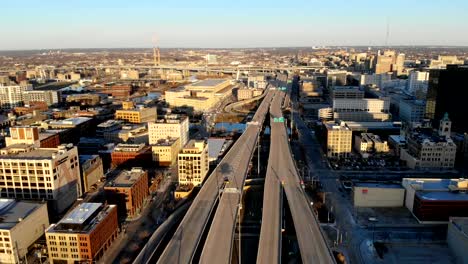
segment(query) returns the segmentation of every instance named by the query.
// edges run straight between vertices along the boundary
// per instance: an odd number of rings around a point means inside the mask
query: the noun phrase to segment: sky
[[[325,45],[341,46],[352,45],[375,46],[386,44],[387,24],[389,25],[388,45],[447,45],[468,46],[468,0],[394,0],[390,1],[372,0],[290,0],[286,1],[266,0],[177,0],[16,0],[2,1],[0,8],[0,50],[90,48],[136,48],[151,47],[155,35],[161,48],[223,48],[320,46]]]

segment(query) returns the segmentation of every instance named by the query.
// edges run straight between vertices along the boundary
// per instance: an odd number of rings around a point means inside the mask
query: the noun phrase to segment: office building
[[[82,193],[85,193],[91,190],[93,185],[97,185],[104,176],[103,164],[101,158],[97,155],[80,155],[79,157],[81,180]]]
[[[411,94],[423,93],[427,93],[429,76],[429,72],[416,71],[412,71],[408,76],[407,89],[407,91]]]
[[[375,74],[378,74],[390,72],[392,71],[392,65],[394,61],[394,57],[391,56],[379,55],[377,57],[375,68]]]
[[[13,108],[13,112],[18,116],[24,116],[22,115],[32,114],[40,112],[44,112],[48,111],[48,106],[45,102],[31,101],[28,105],[22,106],[18,106]]]
[[[138,215],[142,209],[145,201],[149,194],[148,173],[140,168],[133,168],[130,170],[123,170],[112,180],[108,182],[104,188],[107,199],[109,203],[117,205],[120,215],[132,218]]]
[[[331,90],[333,87],[338,86],[343,86],[347,84],[347,73],[346,71],[334,70],[327,70],[326,75],[326,85],[327,89]]]
[[[188,142],[189,138],[189,120],[187,116],[169,115],[163,119],[159,119],[155,122],[148,122],[149,144],[152,145],[156,144],[159,140],[169,138],[180,138],[180,146],[183,147]]]
[[[237,98],[240,102],[240,100],[245,100],[250,99],[254,97],[260,96],[263,92],[263,90],[261,89],[238,89],[237,92]]]
[[[11,109],[17,106],[22,106],[23,104],[23,93],[28,90],[30,90],[33,88],[29,85],[6,85],[0,84],[0,108],[3,109]]]
[[[96,132],[96,137],[101,137],[105,139],[109,140],[108,135],[113,132],[115,132],[121,129],[124,122],[121,120],[108,120],[104,122],[97,125]]]
[[[401,121],[408,123],[411,126],[422,123],[423,119],[424,119],[426,106],[425,101],[419,100],[401,100],[400,103],[399,109],[399,113]]]
[[[455,162],[457,149],[456,145],[450,136],[451,132],[451,123],[447,116],[440,121],[439,130],[437,134],[432,134],[431,131],[415,130],[407,137],[407,148],[401,150],[400,159],[406,161],[408,167],[413,169],[417,168],[422,169],[453,169]]]
[[[324,124],[327,131],[327,138],[326,153],[329,158],[343,158],[347,157],[351,154],[352,150],[352,131],[348,128],[344,122],[338,124],[334,122],[329,122]]]
[[[61,145],[57,148],[36,148],[31,145],[20,144],[7,147],[0,150],[0,163],[1,167],[0,172],[0,196],[4,198],[13,198],[30,200],[45,200],[50,201],[51,209],[56,212],[62,212],[70,206],[81,194],[79,165],[77,148],[71,144],[65,145]]]
[[[77,144],[80,137],[87,137],[94,136],[96,128],[96,124],[93,118],[87,117],[74,117],[61,120],[47,120],[41,123],[41,127],[46,129],[57,130],[62,130],[59,134],[60,142],[63,142]]]
[[[67,96],[66,99],[67,104],[72,105],[97,106],[103,101],[106,101],[108,97],[106,94],[96,94],[88,93],[86,94],[72,94]]]
[[[391,119],[391,115],[389,114],[390,102],[389,98],[384,97],[379,99],[375,98],[347,99],[341,98],[333,99],[334,120],[351,121],[365,122],[378,121],[387,121]]]
[[[365,93],[363,89],[362,89],[358,86],[335,86],[332,91],[332,99],[363,99]]]
[[[155,108],[147,108],[142,106],[134,108],[133,102],[123,102],[123,109],[117,110],[115,114],[115,119],[119,120],[123,120],[130,123],[141,123],[155,121],[157,118],[157,109]]]
[[[361,133],[361,135],[359,136],[355,136],[355,149],[362,155],[368,153],[386,153],[390,150],[388,146],[387,141],[383,141],[379,136],[371,133]]]
[[[70,212],[65,215],[57,224],[50,225],[46,232],[46,237],[49,260],[52,264],[65,263],[71,264],[74,263],[94,263],[100,260],[117,236],[119,227],[118,222],[117,209],[116,205],[105,205],[101,203],[81,203]]]
[[[197,112],[202,112],[215,106],[221,100],[232,94],[232,88],[230,80],[220,79],[209,79],[174,89],[168,90],[165,93],[165,101],[172,107],[186,107],[191,108]]]
[[[111,155],[112,163],[112,167],[116,167],[120,165],[127,167],[147,167],[152,165],[152,156],[151,147],[144,144],[125,144],[121,143],[116,146],[113,150]]]
[[[9,146],[17,144],[25,144],[34,145],[35,147],[48,148],[55,148],[60,145],[59,132],[51,130],[44,130],[37,127],[21,126],[14,127],[10,127],[10,136],[5,137],[6,146]]]
[[[184,185],[192,184],[193,186],[201,185],[209,169],[208,147],[205,141],[201,140],[190,140],[184,148],[179,152],[178,157],[178,170],[179,184]]]
[[[160,166],[170,166],[174,164],[177,160],[177,156],[180,149],[181,149],[180,138],[167,138],[165,139],[161,139],[156,142],[156,144],[151,145],[153,156],[153,160]]]
[[[466,192],[468,189],[468,180],[462,179],[444,179],[422,178],[404,178],[402,181],[402,186],[406,189],[405,200],[405,205],[412,213],[420,223],[433,223],[448,222],[450,217],[468,217],[468,195]]]
[[[49,226],[49,221],[47,208],[47,204],[43,203],[27,201],[17,201],[13,199],[0,199],[0,217],[2,221],[0,223],[0,263],[9,264],[24,263],[28,249],[32,247],[35,242],[44,234],[44,230]]]
[[[429,67],[429,68],[436,69],[443,69],[447,67],[447,65],[463,65],[464,63],[464,61],[457,58],[457,56],[449,55],[439,55],[437,59],[433,60],[431,60]]]
[[[61,102],[61,95],[60,91],[54,90],[32,90],[28,91],[24,91],[23,94],[23,101],[25,105],[29,105],[34,102],[44,102],[49,106],[57,104]]]
[[[448,113],[452,122],[452,127],[453,131],[463,133],[468,131],[468,122],[466,122],[468,114],[468,109],[465,105],[468,97],[468,66],[449,65],[446,69],[430,71],[428,89],[426,103],[426,117],[432,120],[434,127],[437,127],[438,120],[443,119],[444,114]]]

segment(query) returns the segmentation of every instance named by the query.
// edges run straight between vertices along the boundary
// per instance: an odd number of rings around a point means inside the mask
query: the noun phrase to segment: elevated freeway
[[[294,224],[302,260],[303,263],[335,263],[334,257],[325,240],[322,233],[317,218],[313,213],[305,194],[291,151],[286,126],[281,119],[282,115],[281,110],[282,100],[274,100],[271,106],[270,112],[273,118],[277,120],[276,124],[271,126],[271,148],[275,148],[275,152],[270,152],[269,162],[273,162],[269,166],[271,173],[267,175],[266,181],[273,181],[272,187],[266,185],[266,188],[273,188],[270,190],[265,189],[265,193],[275,190],[279,193],[279,189],[275,184],[275,180],[279,180],[286,195]],[[279,257],[278,245],[274,244],[271,250],[267,250],[273,239],[280,239],[281,237],[277,238],[277,220],[268,218],[277,218],[279,214],[274,211],[280,211],[278,199],[273,197],[274,202],[268,201],[264,202],[262,221],[262,227],[260,237],[259,251],[257,257],[257,263],[277,263]],[[263,234],[262,238],[262,232],[270,232],[275,234]]]
[[[225,187],[207,237],[200,259],[200,263],[231,263],[234,238],[236,224],[238,224],[238,218],[240,215],[243,188],[246,178],[246,174],[243,172],[235,174],[229,180]],[[261,116],[257,115],[252,119],[255,120],[262,118],[261,123],[263,123],[264,118],[263,111],[261,111]],[[273,101],[277,101],[280,93],[278,92],[274,92],[275,95]],[[260,130],[258,129],[256,133],[257,137],[259,136]],[[255,145],[251,145],[246,148],[254,148]],[[263,104],[262,107],[268,106],[267,104]],[[251,158],[249,155],[247,158]]]
[[[259,245],[257,257],[257,263],[281,263],[281,247],[282,239],[281,235],[282,211],[282,197],[283,197],[280,177],[277,165],[281,163],[282,156],[277,154],[281,152],[280,145],[271,141],[267,170],[265,179],[262,218],[262,224],[260,232]],[[277,138],[280,131],[280,126],[284,126],[284,122],[276,122],[278,117],[282,117],[281,109],[278,106],[284,98],[284,93],[280,92],[274,99],[270,108],[270,116],[271,138]]]
[[[219,197],[220,190],[224,184],[225,179],[229,180],[228,189],[233,185],[242,187],[255,146],[271,101],[276,91],[269,90],[250,123],[245,131],[232,147],[206,181],[187,212],[167,246],[159,258],[158,263],[191,263],[195,254],[211,214]],[[222,197],[230,196],[225,194]],[[150,263],[148,259],[145,263]]]

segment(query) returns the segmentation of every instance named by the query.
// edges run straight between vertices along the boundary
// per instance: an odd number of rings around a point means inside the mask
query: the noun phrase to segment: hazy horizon
[[[160,48],[254,48],[333,46],[468,46],[468,35],[462,33],[468,32],[468,20],[464,11],[468,9],[468,2],[457,0],[443,3],[436,0],[422,2],[394,1],[390,4],[366,0],[355,3],[343,0],[330,0],[326,2],[299,0],[293,0],[286,2],[261,0],[253,2],[245,0],[225,3],[217,1],[207,0],[192,2],[187,1],[154,3],[150,1],[131,2],[122,0],[94,2],[90,0],[70,1],[47,0],[43,1],[24,0],[16,2],[10,1],[2,4],[3,13],[0,19],[0,33],[3,37],[0,43],[0,50],[90,49],[123,48],[147,48],[153,45],[152,40],[156,35]],[[387,39],[387,25],[390,33]]]

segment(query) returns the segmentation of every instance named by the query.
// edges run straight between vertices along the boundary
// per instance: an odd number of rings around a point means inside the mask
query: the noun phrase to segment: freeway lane
[[[224,182],[225,176],[230,180],[239,178],[234,175],[244,174],[247,170],[250,160],[246,162],[246,157],[251,157],[253,149],[273,95],[273,91],[267,91],[267,94],[257,111],[252,121],[259,125],[249,125],[246,130],[236,142],[206,181],[187,212],[172,238],[158,260],[158,263],[191,263],[207,223],[217,199],[219,191]]]
[[[260,233],[258,253],[257,256],[257,263],[265,263],[272,264],[281,262],[281,247],[282,239],[281,235],[282,203],[282,191],[280,183],[280,177],[278,173],[281,169],[277,167],[281,162],[282,156],[276,154],[280,153],[280,145],[271,142],[267,170],[265,179],[262,218],[262,224]],[[274,118],[282,117],[281,109],[276,106],[281,105],[284,93],[279,93],[273,100],[270,113],[271,138],[278,138],[278,134],[281,126],[285,127],[283,122],[274,122]]]
[[[263,122],[271,100],[271,96],[268,96],[257,112],[253,119],[254,122],[258,122],[258,124],[253,124],[248,127],[252,129],[252,134],[249,134],[249,140],[245,142],[244,153],[238,153],[241,166],[232,168],[236,170],[226,185],[207,237],[200,259],[200,263],[230,263],[232,256],[232,245],[234,238],[234,232],[237,221],[239,210],[238,206],[240,202],[247,171],[245,170],[248,166],[252,157],[261,129],[261,125]],[[275,92],[270,92],[270,94],[275,94]]]
[[[277,165],[278,169],[278,174],[283,185],[291,212],[296,232],[303,263],[334,263],[335,261],[322,234],[317,220],[311,209],[305,193],[300,184],[301,180],[298,174],[292,155],[289,143],[286,127],[283,125],[272,127],[272,129],[278,130],[278,133],[272,133],[271,143],[278,145],[279,151],[275,154],[281,156]],[[272,104],[272,108],[276,107],[275,111],[280,111],[281,105]]]

